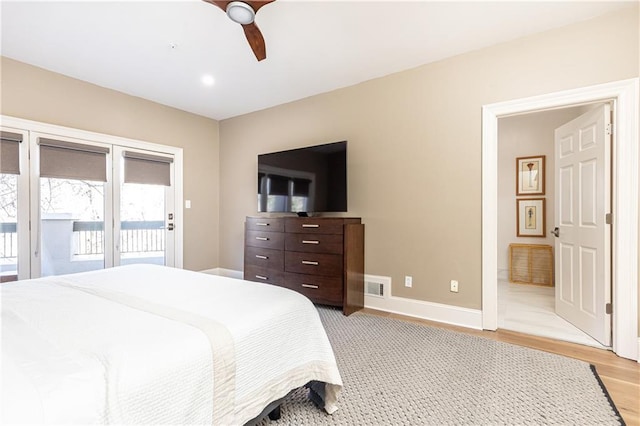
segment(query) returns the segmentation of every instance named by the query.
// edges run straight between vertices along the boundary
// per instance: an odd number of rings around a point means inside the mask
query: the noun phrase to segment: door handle
[[[557,239],[559,237],[560,233],[559,229],[560,228],[556,227],[551,231],[549,232],[554,235]]]

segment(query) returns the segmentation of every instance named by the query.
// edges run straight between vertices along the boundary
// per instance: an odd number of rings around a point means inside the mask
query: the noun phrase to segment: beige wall
[[[220,267],[242,270],[244,216],[256,214],[256,157],[258,153],[348,139],[349,214],[364,218],[366,273],[393,277],[392,295],[477,309],[481,308],[481,105],[639,76],[639,29],[637,5],[630,9],[592,20],[460,56],[342,89],[221,122],[220,171],[221,184],[220,237]],[[449,279],[460,280],[460,293],[449,293]],[[413,275],[413,288],[403,287],[403,275]]]
[[[197,270],[217,267],[242,270],[244,216],[256,214],[255,174],[257,153],[347,139],[349,143],[349,214],[362,217],[366,226],[366,273],[393,277],[393,295],[478,309],[481,304],[481,106],[490,103],[639,76],[638,6],[589,21],[474,52],[307,99],[228,120],[218,122],[7,59],[1,58],[1,114],[185,148],[185,199],[192,200],[193,208],[185,211],[185,267]],[[456,294],[448,291],[450,278],[460,280],[460,292]],[[413,275],[413,288],[402,287],[403,275]]]
[[[218,180],[219,158],[219,132],[217,121],[192,114],[64,76],[3,57],[1,63],[1,83],[0,114],[156,143],[184,148],[184,198],[192,201],[192,208],[184,211],[184,266],[189,269],[198,270],[218,267],[218,233],[219,189]]]

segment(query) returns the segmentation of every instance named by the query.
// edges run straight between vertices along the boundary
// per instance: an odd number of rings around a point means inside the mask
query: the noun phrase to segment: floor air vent
[[[370,281],[366,281],[365,284],[365,291],[367,295],[370,295],[380,297],[384,297],[384,284],[380,282]]]
[[[369,297],[384,299],[392,297],[392,286],[391,277],[365,274],[364,279],[364,285],[365,299]],[[377,303],[372,301],[371,303]]]

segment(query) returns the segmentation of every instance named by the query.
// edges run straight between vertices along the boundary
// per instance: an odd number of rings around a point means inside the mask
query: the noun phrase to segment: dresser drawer
[[[285,218],[285,231],[288,233],[301,233],[314,234],[318,233],[325,234],[343,234],[343,219],[337,218],[333,219],[329,218],[316,219],[312,218]]]
[[[246,229],[249,230],[263,231],[274,232],[284,232],[284,218],[272,218],[250,217],[246,217]]]
[[[343,270],[343,259],[342,255],[293,252],[285,252],[285,271],[290,272],[315,275],[332,276],[342,276]]]
[[[272,284],[281,285],[283,281],[283,272],[281,271],[250,265],[245,265],[244,276],[244,280],[266,283]]]
[[[245,236],[245,243],[247,246],[280,250],[283,250],[284,246],[284,235],[286,234],[276,232],[254,231],[247,230]]]
[[[301,293],[315,302],[333,305],[341,305],[343,300],[343,292],[342,277],[330,277],[314,275],[309,275],[286,272],[283,286]]]
[[[284,270],[284,252],[280,250],[268,249],[256,247],[251,247],[247,246],[245,250],[245,265],[249,265],[272,269]]]
[[[285,239],[285,250],[290,251],[319,253],[342,254],[343,252],[343,236],[335,234],[313,234],[287,233]]]

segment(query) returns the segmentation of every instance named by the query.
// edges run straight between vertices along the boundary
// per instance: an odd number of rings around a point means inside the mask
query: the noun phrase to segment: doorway
[[[557,164],[554,146],[554,130],[601,105],[597,103],[528,113],[499,118],[498,123],[498,227],[498,328],[510,330],[602,348],[607,347],[557,313],[555,297],[558,289],[557,268],[552,268],[556,239],[550,231],[557,225],[554,217],[558,206],[556,200],[556,183],[554,170]],[[541,173],[541,186],[533,196],[514,189],[517,178],[514,161],[538,156],[545,160]],[[545,202],[541,220],[545,228],[539,233],[518,230],[516,214],[518,210],[516,203],[525,203],[537,199]],[[536,277],[520,276],[522,264],[512,273],[511,247],[517,253],[524,247],[535,248]],[[518,262],[524,262],[520,255],[515,255]]]
[[[616,112],[614,127],[615,151],[612,156],[615,167],[613,175],[613,206],[614,217],[612,245],[613,307],[613,351],[626,358],[638,360],[638,272],[637,268],[638,248],[638,163],[638,78],[627,80],[483,106],[483,128],[482,143],[483,157],[482,186],[483,190],[482,245],[483,262],[482,281],[483,329],[495,330],[498,326],[498,246],[497,242],[498,222],[497,212],[498,198],[498,175],[497,171],[498,145],[498,117],[604,101],[612,101]]]

